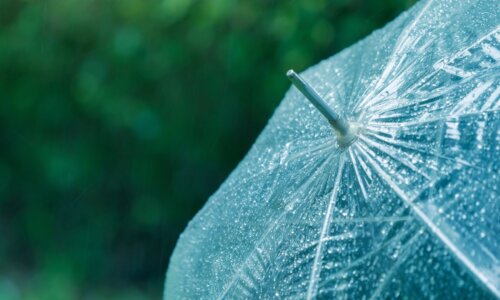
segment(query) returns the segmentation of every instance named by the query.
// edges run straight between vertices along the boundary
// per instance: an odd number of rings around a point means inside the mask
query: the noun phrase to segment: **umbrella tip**
[[[346,147],[354,141],[356,137],[355,133],[351,130],[348,121],[337,114],[318,93],[315,89],[311,86],[299,75],[292,69],[289,69],[286,74],[289,79],[296,88],[319,110],[332,126],[334,128],[337,135],[337,140],[342,147]]]

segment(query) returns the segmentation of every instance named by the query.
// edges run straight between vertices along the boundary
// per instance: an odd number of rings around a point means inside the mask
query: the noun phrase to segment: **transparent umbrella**
[[[421,298],[500,298],[500,248],[499,145],[500,113],[499,109],[500,13],[498,1],[443,0],[439,1],[422,1],[388,25],[357,44],[309,69],[303,74],[304,80],[291,71],[289,76],[298,88],[291,88],[267,126],[245,158],[192,221],[180,238],[169,265],[165,295],[166,299],[222,299]]]

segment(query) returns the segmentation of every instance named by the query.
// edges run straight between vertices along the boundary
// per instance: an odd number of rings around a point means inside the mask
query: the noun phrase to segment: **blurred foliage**
[[[289,86],[284,73],[290,67],[301,70],[341,50],[392,19],[415,1],[309,0],[276,1],[270,0],[63,0],[1,0],[0,5],[0,299],[141,299],[161,297],[164,275],[176,239],[187,223],[247,151]]]

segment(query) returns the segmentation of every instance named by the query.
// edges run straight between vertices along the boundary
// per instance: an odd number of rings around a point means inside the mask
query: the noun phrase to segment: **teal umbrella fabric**
[[[327,121],[296,88],[292,87],[245,158],[191,222],[180,238],[171,259],[166,280],[165,299],[377,299],[394,298],[483,299],[500,297],[500,176],[499,172],[500,90],[500,5],[498,1],[436,0],[420,2],[388,25],[351,47],[307,70],[302,75],[335,112],[355,128],[355,139],[347,144],[340,146],[335,132]]]

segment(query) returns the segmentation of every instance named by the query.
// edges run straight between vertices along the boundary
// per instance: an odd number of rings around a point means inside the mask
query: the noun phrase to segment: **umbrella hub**
[[[339,144],[340,148],[344,149],[348,147],[356,141],[361,128],[359,124],[358,123],[350,122],[352,123],[348,123],[348,125],[347,132],[343,134],[336,129],[332,124],[332,126],[336,135],[338,144]]]

